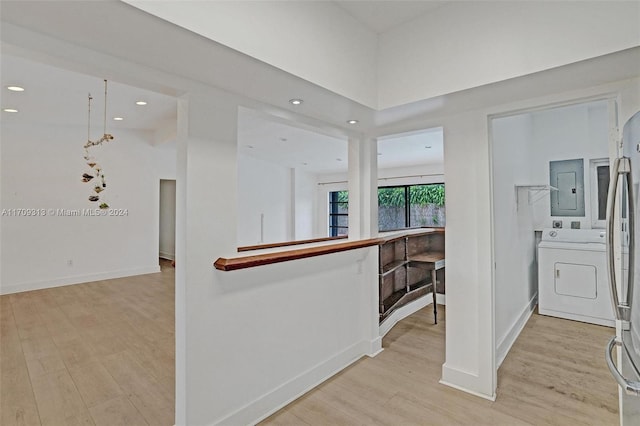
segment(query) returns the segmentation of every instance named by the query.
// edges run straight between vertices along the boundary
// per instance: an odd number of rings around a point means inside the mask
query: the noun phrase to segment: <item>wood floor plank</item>
[[[155,425],[171,425],[173,421],[173,393],[167,393],[167,388],[159,383],[152,375],[148,374],[138,361],[135,354],[128,349],[119,353],[104,357],[102,361],[112,376],[133,404],[149,423]]]
[[[36,402],[29,378],[28,372],[25,365],[10,369],[4,368],[0,369],[0,424],[4,426],[41,425]]]
[[[147,426],[148,424],[142,416],[129,400],[125,397],[120,397],[109,400],[90,408],[89,410],[92,417],[95,422],[96,426]]]
[[[102,364],[96,360],[84,363],[69,368],[69,372],[79,392],[87,407],[92,407],[122,395],[122,390]]]
[[[26,367],[19,334],[12,315],[6,315],[2,322],[0,325],[0,371],[5,370],[11,370]]]
[[[94,423],[72,379],[67,370],[61,370],[32,379],[32,384],[41,421],[43,426],[78,425],[93,425]]]
[[[97,356],[93,348],[79,337],[76,337],[75,339],[56,342],[61,359],[67,368],[72,368],[81,364],[83,364],[95,359]]]
[[[51,337],[47,335],[48,336],[32,337],[21,341],[22,348],[29,372],[30,377],[33,378],[49,373],[65,369],[66,368],[60,356],[56,345]]]

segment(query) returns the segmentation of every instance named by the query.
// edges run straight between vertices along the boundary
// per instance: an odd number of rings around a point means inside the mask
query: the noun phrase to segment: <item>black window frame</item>
[[[329,193],[329,236],[334,237],[339,236],[338,229],[346,229],[346,233],[344,235],[348,235],[348,218],[347,221],[347,226],[342,226],[338,224],[338,217],[348,217],[348,213],[339,213],[339,204],[346,204],[348,208],[348,201],[344,202],[339,201],[338,199],[340,191],[333,191]]]
[[[405,204],[404,202],[405,218],[405,227],[400,228],[380,230],[380,222],[378,222],[378,232],[389,232],[407,229],[419,228],[421,226],[411,226],[411,215],[410,192],[410,188],[418,186],[441,185],[445,186],[444,182],[433,182],[431,183],[425,183],[405,185],[398,185],[382,186],[378,187],[378,192],[380,189],[399,188],[404,188],[404,196]],[[378,210],[380,206],[378,202]]]
[[[419,225],[415,226],[411,226],[411,214],[410,193],[411,187],[435,185],[445,185],[444,182],[434,182],[430,183],[425,183],[406,185],[401,185],[379,186],[377,189],[401,188],[404,188],[404,219],[405,227],[392,229],[380,230],[380,223],[378,220],[378,232],[387,232],[408,229],[417,228],[421,227]],[[348,213],[338,213],[338,206],[341,204],[348,204],[348,202],[342,202],[338,201],[338,194],[346,190],[341,191],[333,191],[329,192],[329,234],[332,238],[338,236],[338,229],[346,229],[348,235],[348,226],[342,226],[338,225],[338,217],[344,216],[348,217]],[[379,200],[378,202],[378,209],[379,207]]]

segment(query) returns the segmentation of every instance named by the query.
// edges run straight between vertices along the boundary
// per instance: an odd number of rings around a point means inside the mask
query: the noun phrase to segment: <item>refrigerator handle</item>
[[[635,214],[632,183],[631,166],[630,159],[626,157],[614,159],[613,168],[613,178],[610,183],[608,191],[606,219],[607,229],[607,242],[606,246],[608,275],[614,312],[616,319],[628,322],[630,319],[630,313],[629,304],[631,299],[634,275],[634,259],[635,251],[634,242]],[[624,299],[621,303],[618,296],[615,268],[614,237],[614,216],[618,185],[621,178],[623,179],[627,189],[628,211],[628,231],[629,235],[628,254],[629,261],[628,270],[628,281],[622,290],[626,287],[627,294],[624,295]]]
[[[613,336],[609,341],[605,355],[607,365],[611,373],[617,382],[627,394],[631,395],[640,396],[640,382],[636,382],[628,380],[622,375],[613,361],[613,354],[612,356],[613,348],[619,343],[616,341],[617,337]]]

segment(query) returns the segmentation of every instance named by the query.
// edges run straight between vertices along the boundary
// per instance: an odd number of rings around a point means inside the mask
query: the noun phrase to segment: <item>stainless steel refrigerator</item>
[[[612,179],[609,187],[607,203],[607,248],[609,279],[616,318],[616,335],[611,338],[605,352],[606,361],[613,377],[619,385],[620,409],[620,417],[622,426],[640,426],[640,222],[640,195],[638,190],[640,183],[640,110],[624,125],[622,135],[621,157],[615,160],[612,166]]]

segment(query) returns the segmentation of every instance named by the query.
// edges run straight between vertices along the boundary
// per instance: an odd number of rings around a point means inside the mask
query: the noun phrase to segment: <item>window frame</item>
[[[328,217],[328,229],[330,237],[336,237],[341,235],[338,232],[339,229],[346,229],[346,235],[348,235],[349,226],[348,221],[348,213],[338,213],[338,206],[345,203],[338,201],[338,194],[343,191],[339,190],[337,191],[330,191],[328,197],[329,198],[328,203],[329,214]],[[338,217],[347,217],[347,226],[342,226],[338,225]],[[348,200],[346,203],[348,207]]]
[[[591,186],[589,191],[591,208],[591,222],[592,228],[604,229],[606,226],[606,220],[599,220],[598,217],[599,210],[598,195],[598,176],[597,171],[598,167],[606,166],[610,168],[610,158],[599,158],[597,159],[591,159],[589,163],[590,172],[590,180]],[[610,173],[611,169],[609,169]]]
[[[405,213],[405,227],[385,230],[380,230],[380,223],[378,219],[378,232],[390,232],[409,229],[414,229],[422,227],[420,225],[414,226],[411,223],[411,215],[410,192],[410,188],[418,186],[441,185],[445,186],[445,182],[431,182],[429,183],[418,183],[412,184],[398,185],[378,186],[378,192],[380,189],[397,188],[404,188],[405,196],[404,194],[405,203],[404,207]],[[379,210],[379,203],[378,205],[378,212]]]

